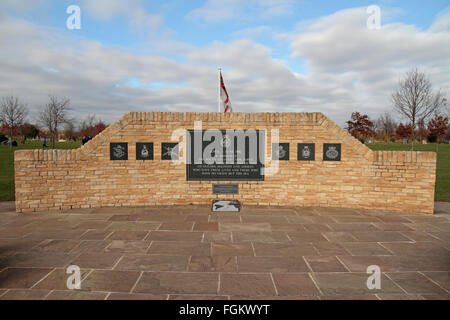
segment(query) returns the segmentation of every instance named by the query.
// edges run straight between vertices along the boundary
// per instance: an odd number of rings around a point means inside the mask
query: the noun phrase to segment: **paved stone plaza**
[[[0,299],[450,299],[450,204],[438,203],[434,215],[414,214],[338,208],[278,208],[244,207],[240,213],[211,213],[208,206],[169,207],[79,209],[70,211],[18,214],[5,204],[0,209]],[[377,265],[382,269],[381,290],[368,290],[366,283],[369,274],[365,272],[369,265]],[[66,269],[70,264],[81,267],[81,290],[68,290]]]

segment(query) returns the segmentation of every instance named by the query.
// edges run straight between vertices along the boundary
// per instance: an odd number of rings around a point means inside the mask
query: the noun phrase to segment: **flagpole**
[[[219,114],[221,112],[220,110],[220,106],[221,102],[220,99],[221,83],[220,78],[221,72],[221,68],[218,68],[218,110]]]

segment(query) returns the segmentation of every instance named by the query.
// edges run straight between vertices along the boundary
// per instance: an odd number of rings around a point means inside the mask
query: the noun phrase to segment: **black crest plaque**
[[[164,160],[179,160],[179,144],[177,143],[164,143],[163,141],[161,149],[161,159]]]
[[[324,143],[323,148],[323,160],[326,161],[341,161],[341,144],[338,144]]]
[[[273,143],[272,146],[272,160],[281,160],[279,161],[289,160],[289,143]]]
[[[298,143],[298,153],[297,160],[304,161],[311,161],[315,160],[315,144],[313,143]]]
[[[128,160],[128,143],[110,143],[110,160]]]
[[[153,154],[153,143],[151,142],[147,142],[143,143],[136,143],[136,160],[152,160],[154,159]]]

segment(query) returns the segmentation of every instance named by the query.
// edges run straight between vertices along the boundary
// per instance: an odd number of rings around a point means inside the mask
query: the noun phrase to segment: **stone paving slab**
[[[291,207],[287,208],[265,207],[245,207],[238,213],[211,213],[209,206],[79,209],[56,212],[16,214],[10,204],[2,206],[0,212],[0,299],[16,300],[37,299],[55,300],[64,299],[138,300],[229,299],[361,300],[370,299],[393,300],[450,299],[450,205],[439,203],[435,215],[429,215],[340,208]],[[70,265],[78,265],[81,270],[81,290],[68,290],[67,285],[68,274],[65,269]],[[381,273],[381,289],[367,288],[367,266],[379,265]]]
[[[241,272],[262,272],[279,273],[302,272],[309,272],[310,269],[304,259],[300,259],[296,257],[261,257],[245,256],[237,257],[238,271]]]
[[[151,271],[186,271],[189,260],[188,256],[178,255],[174,255],[146,254],[141,254],[137,255],[126,254],[122,258],[118,264],[116,265],[115,270],[128,270]]]
[[[132,292],[140,293],[163,294],[197,294],[214,295],[218,293],[219,273],[199,273],[177,272],[143,272],[142,276],[141,276]]]
[[[219,293],[223,295],[250,296],[257,298],[259,296],[276,295],[276,291],[275,286],[272,279],[271,274],[267,273],[256,274],[248,273],[224,273],[220,275]]]

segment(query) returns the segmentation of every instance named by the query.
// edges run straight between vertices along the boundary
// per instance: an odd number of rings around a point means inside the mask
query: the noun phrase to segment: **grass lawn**
[[[450,145],[439,144],[437,163],[437,172],[435,200],[440,201],[450,202]],[[8,146],[0,145],[0,201],[7,201],[14,200],[14,178],[13,153]],[[399,150],[410,151],[410,145],[404,145],[400,143],[373,143],[366,145],[373,150]],[[42,148],[42,141],[30,141],[23,145],[13,148],[13,151],[19,149],[35,149]],[[55,146],[56,149],[72,149],[77,148],[82,144],[78,141],[76,142],[58,142]],[[436,144],[414,144],[414,151],[436,151]]]
[[[14,200],[14,174],[13,151],[20,149],[38,149],[42,148],[42,141],[27,141],[24,145],[20,144],[16,147],[13,147],[12,152],[9,146],[0,145],[0,201],[9,201]],[[55,143],[55,149],[72,149],[77,148],[81,146],[81,142],[77,141],[77,142],[70,141],[72,142],[59,142]],[[51,144],[47,140],[47,145]]]
[[[450,202],[450,144],[438,144],[437,165],[436,176],[435,197],[435,201],[439,201]],[[367,144],[367,146],[373,150],[388,150],[411,151],[411,145],[404,145],[401,143],[382,143],[378,142],[378,143]],[[436,151],[436,144],[414,144],[414,151]]]

